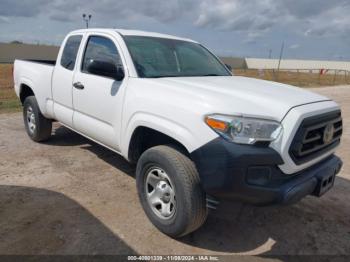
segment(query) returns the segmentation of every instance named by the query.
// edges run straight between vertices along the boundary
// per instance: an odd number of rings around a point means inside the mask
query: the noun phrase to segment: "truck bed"
[[[16,94],[20,97],[21,88],[23,88],[23,85],[28,86],[32,89],[35,96],[38,102],[39,107],[43,115],[47,116],[47,107],[46,102],[52,99],[51,85],[52,75],[54,70],[55,60],[17,60],[16,58],[14,65],[14,83]]]
[[[37,63],[45,64],[54,66],[56,64],[56,60],[43,60],[27,59],[17,59],[17,60],[30,62]]]

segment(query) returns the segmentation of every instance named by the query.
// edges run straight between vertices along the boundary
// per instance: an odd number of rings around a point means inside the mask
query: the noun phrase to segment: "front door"
[[[126,84],[127,78],[121,81],[118,81],[111,77],[103,76],[97,73],[88,72],[88,66],[92,61],[96,61],[104,63],[112,63],[117,67],[122,67],[122,62],[117,47],[117,43],[108,36],[102,35],[89,35],[86,41],[84,53],[82,54],[81,65],[76,71],[73,83],[73,102],[74,108],[73,121],[74,129],[91,138],[119,152],[119,146],[121,122],[123,95]]]

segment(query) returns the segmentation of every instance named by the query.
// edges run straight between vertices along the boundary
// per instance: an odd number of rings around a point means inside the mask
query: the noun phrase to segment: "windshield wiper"
[[[144,78],[159,78],[174,77],[184,77],[180,75],[160,75],[158,76],[147,76]]]
[[[207,74],[203,75],[199,75],[202,76],[222,76],[224,75],[212,74]]]
[[[147,76],[144,78],[159,78],[174,77],[198,77],[213,76],[223,76],[225,75],[213,74],[206,74],[202,75],[165,75],[151,76]]]

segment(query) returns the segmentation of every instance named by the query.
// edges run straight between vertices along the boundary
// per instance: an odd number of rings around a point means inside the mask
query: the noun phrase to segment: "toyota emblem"
[[[332,141],[334,133],[334,128],[333,123],[332,125],[331,123],[327,125],[324,131],[323,138],[323,140],[324,144],[328,144]]]

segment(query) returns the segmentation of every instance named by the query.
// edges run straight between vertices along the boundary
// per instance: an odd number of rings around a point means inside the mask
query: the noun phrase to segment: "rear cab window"
[[[74,69],[76,61],[77,55],[82,38],[82,35],[73,35],[68,38],[64,47],[60,63],[62,67],[72,71]]]

